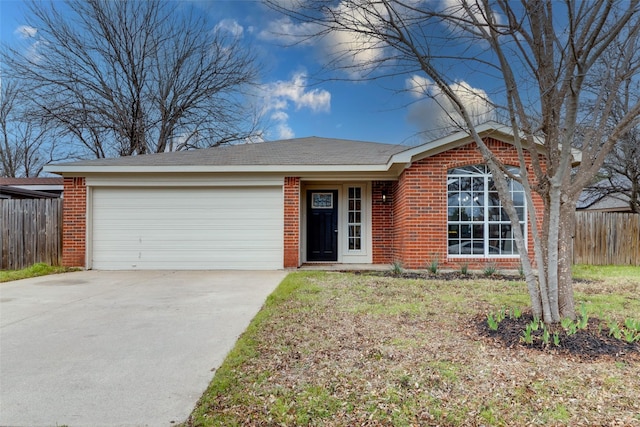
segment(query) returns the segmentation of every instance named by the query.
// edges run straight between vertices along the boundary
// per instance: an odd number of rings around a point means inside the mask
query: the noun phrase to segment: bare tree
[[[8,49],[3,57],[10,71],[31,92],[33,101],[39,105],[43,121],[53,124],[95,157],[122,156],[212,146],[235,141],[242,141],[255,133],[255,121],[248,120],[243,94],[257,77],[256,61],[251,52],[242,46],[240,38],[223,29],[211,27],[203,15],[198,15],[187,5],[156,0],[142,1],[108,0],[69,0],[62,3],[33,1],[29,3],[29,26],[38,31],[28,47]],[[175,7],[183,9],[176,14]]]
[[[52,161],[60,160],[64,158],[56,144],[54,136],[45,125],[40,125],[29,118],[30,104],[24,97],[17,82],[4,78],[0,84],[0,177],[35,177],[39,175],[46,164]]]
[[[629,101],[629,108],[612,127],[610,120],[616,100],[628,82],[637,80],[639,61],[638,33],[640,29],[638,1],[616,2],[605,0],[584,1],[524,0],[452,0],[437,2],[406,0],[344,0],[340,2],[317,0],[280,1],[268,0],[269,5],[313,30],[313,36],[336,42],[332,66],[350,73],[357,72],[359,78],[380,78],[385,76],[420,75],[437,91],[436,102],[452,104],[454,113],[451,117],[456,125],[472,136],[492,174],[503,204],[511,220],[526,279],[534,314],[548,323],[555,323],[566,317],[575,318],[575,312],[571,274],[573,235],[576,203],[582,190],[598,171],[617,140],[638,122],[640,106],[636,92]],[[461,71],[484,75],[491,88],[492,101],[512,130],[520,164],[520,176],[512,175],[478,135],[473,115],[457,88]],[[525,188],[530,225],[534,240],[534,255],[528,252],[507,187],[508,179],[519,180]],[[533,192],[538,192],[544,203],[543,213],[534,210]],[[573,147],[580,136],[581,164],[573,168],[577,155]],[[597,79],[599,86],[586,84]],[[545,141],[542,150],[536,142]],[[588,103],[588,111],[580,109]]]
[[[602,168],[591,184],[586,187],[580,202],[584,207],[589,207],[605,199],[613,199],[629,207],[630,212],[640,213],[640,126],[635,126],[625,133],[621,137],[607,157]],[[612,127],[625,115],[629,108],[629,101],[633,93],[638,91],[637,86],[627,88],[625,95],[617,100],[616,106],[611,117]]]

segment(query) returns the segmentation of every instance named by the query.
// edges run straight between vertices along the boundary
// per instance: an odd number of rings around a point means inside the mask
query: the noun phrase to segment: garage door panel
[[[92,267],[98,269],[273,269],[282,268],[282,258],[283,208],[281,187],[264,187],[260,188],[196,188],[156,189],[134,188],[97,188],[93,190],[92,205]]]

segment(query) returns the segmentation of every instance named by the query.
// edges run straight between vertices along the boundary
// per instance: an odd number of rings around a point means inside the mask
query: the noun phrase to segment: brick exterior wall
[[[86,253],[86,189],[85,178],[81,177],[74,177],[72,178],[64,178],[63,219],[62,258],[62,265],[68,267],[85,267]]]
[[[285,177],[284,184],[284,259],[283,268],[297,268],[300,264],[300,217],[301,213],[300,206],[300,194],[301,186],[299,177]]]
[[[397,183],[397,187],[394,193],[393,208],[389,219],[393,225],[392,241],[394,247],[392,261],[400,261],[405,268],[424,269],[433,260],[437,260],[442,268],[458,269],[464,262],[472,269],[483,269],[490,262],[503,269],[515,269],[520,265],[519,259],[502,259],[477,257],[471,258],[448,258],[447,249],[447,173],[450,168],[485,163],[474,142],[416,162],[402,173]],[[512,145],[488,138],[487,144],[501,161],[510,165],[518,165],[517,153]],[[374,225],[374,247],[376,240],[388,240],[388,232]],[[540,219],[543,211],[542,199],[534,193],[534,205]],[[533,240],[528,226],[528,241],[529,251],[533,252]],[[389,260],[388,253],[383,256],[379,253],[377,259],[374,255],[374,263],[381,259]],[[374,220],[376,220],[376,209],[374,205]]]
[[[519,259],[475,258],[447,258],[447,171],[451,168],[484,163],[474,142],[416,162],[403,172],[397,181],[372,181],[372,260],[374,264],[384,264],[399,261],[405,268],[424,269],[433,260],[437,259],[441,268],[458,269],[465,262],[470,269],[482,269],[490,262],[503,269],[519,267]],[[62,265],[70,267],[85,267],[86,253],[86,208],[87,198],[85,178],[81,177],[64,178]],[[283,268],[297,268],[300,264],[301,181],[299,177],[284,177],[284,241]],[[512,145],[487,138],[488,145],[502,162],[518,166],[517,153]],[[540,227],[542,222],[543,204],[541,198],[534,193],[534,206],[538,214]],[[530,226],[528,239],[529,251],[534,252]],[[382,202],[382,194],[386,194],[387,202]]]
[[[372,181],[372,260],[373,264],[388,264],[394,262],[394,223],[393,208],[394,194],[396,183],[391,181]],[[386,195],[386,201],[383,201],[383,194]]]

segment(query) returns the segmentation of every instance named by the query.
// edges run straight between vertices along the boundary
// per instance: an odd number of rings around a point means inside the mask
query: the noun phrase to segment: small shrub
[[[588,324],[588,314],[584,302],[582,302],[580,308],[580,315],[578,320],[577,323],[579,329],[586,329],[586,328]]]
[[[430,263],[428,267],[428,270],[433,274],[437,274],[438,272],[439,263],[437,258],[434,258]]]
[[[534,318],[530,323],[531,328],[533,331],[537,331],[540,327],[541,322],[542,323],[539,318],[535,317]]]
[[[609,335],[612,336],[618,340],[622,338],[622,332],[620,329],[619,325],[614,321],[610,320],[608,321]]]
[[[519,319],[522,315],[522,311],[518,307],[514,307],[511,313],[511,317],[515,319]]]
[[[395,276],[400,276],[404,271],[402,264],[402,262],[398,261],[394,261],[391,266],[391,274]]]
[[[466,276],[468,273],[468,263],[462,263],[460,267],[460,272],[461,274]]]
[[[487,316],[487,322],[488,326],[491,331],[497,331],[499,324],[499,323],[493,313],[489,313]]]
[[[483,272],[486,277],[490,277],[495,275],[498,271],[497,267],[495,263],[490,263],[486,265],[483,271]]]
[[[640,320],[635,320],[631,318],[626,318],[624,324],[627,329],[640,333]]]
[[[549,329],[545,326],[547,325],[543,325],[543,332],[542,339],[545,346],[548,346],[550,341],[550,334]]]
[[[563,318],[561,322],[561,326],[565,331],[568,336],[569,336],[573,335],[577,333],[578,327],[577,323],[573,320],[569,318]]]
[[[532,323],[528,324],[523,332],[523,334],[521,338],[524,343],[529,345],[533,344],[533,334]]]
[[[553,336],[553,340],[554,346],[559,347],[560,345],[560,339],[559,334],[558,332],[554,332]]]
[[[626,328],[622,330],[622,335],[624,336],[624,340],[628,343],[630,344],[636,341],[640,341],[640,333],[636,333],[636,331],[635,330],[627,329]]]

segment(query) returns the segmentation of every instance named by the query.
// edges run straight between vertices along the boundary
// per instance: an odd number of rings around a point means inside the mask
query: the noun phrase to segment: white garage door
[[[282,187],[175,188],[111,188],[95,187],[92,195],[91,240],[90,254],[92,261],[92,268],[109,270],[128,269],[281,269],[283,264],[283,204]]]

